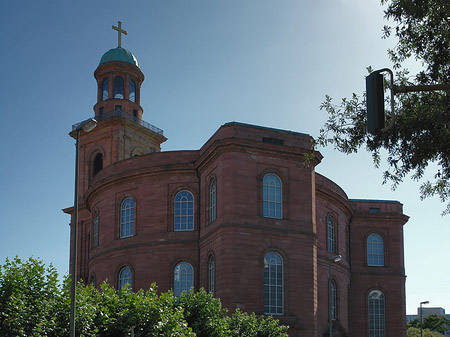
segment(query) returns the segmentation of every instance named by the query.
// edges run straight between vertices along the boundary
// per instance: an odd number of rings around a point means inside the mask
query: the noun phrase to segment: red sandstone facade
[[[188,262],[193,268],[193,288],[212,288],[225,307],[263,314],[267,312],[265,308],[265,257],[268,252],[276,253],[282,260],[281,293],[281,313],[273,316],[291,327],[289,334],[293,336],[327,336],[329,324],[329,297],[335,298],[334,336],[383,336],[370,331],[370,295],[375,290],[383,294],[385,336],[398,337],[406,336],[405,307],[405,280],[403,246],[403,226],[408,218],[402,213],[402,205],[395,201],[351,200],[339,186],[314,171],[322,158],[318,151],[308,167],[304,165],[304,154],[310,153],[312,137],[305,134],[231,122],[221,126],[200,150],[174,151],[161,151],[160,144],[166,140],[161,131],[143,122],[139,90],[144,77],[137,64],[121,60],[109,60],[100,64],[95,73],[98,86],[98,101],[94,108],[98,125],[92,132],[80,134],[80,165],[78,243],[78,278],[98,285],[105,280],[119,288],[119,273],[126,266],[132,271],[131,285],[133,289],[148,288],[153,281],[161,292],[174,288],[174,270],[179,262]],[[272,217],[264,213],[263,180],[267,174],[277,175],[281,183],[281,215]],[[193,197],[193,230],[176,231],[174,198],[181,191],[189,191]],[[133,231],[124,238],[121,231],[121,204],[127,197],[133,200]],[[382,239],[382,265],[372,266],[368,259],[368,240],[371,233]],[[119,75],[124,81],[122,96],[116,95],[115,80]],[[329,267],[330,262],[335,293],[329,296]],[[213,206],[210,192],[211,182],[215,180],[216,192]],[[331,263],[330,258],[339,254],[343,257],[338,263]],[[213,257],[214,263],[212,287],[210,262]],[[65,212],[73,215],[73,208],[67,208]],[[130,80],[134,80],[135,88],[130,88]],[[329,217],[334,227],[328,228]],[[212,219],[211,207],[216,210]],[[329,241],[332,233],[331,249]]]

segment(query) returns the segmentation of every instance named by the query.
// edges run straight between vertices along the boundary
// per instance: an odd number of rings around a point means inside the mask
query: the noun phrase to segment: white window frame
[[[210,223],[214,222],[216,219],[216,210],[217,192],[217,188],[216,179],[213,179],[210,184],[210,200],[209,217]]]
[[[188,190],[181,190],[175,195],[174,202],[174,231],[194,231],[195,221],[194,215],[195,213],[195,200],[193,194]]]
[[[135,218],[134,214],[135,206],[135,200],[131,197],[127,197],[122,201],[120,209],[120,238],[130,237],[134,235],[134,226]]]
[[[369,331],[369,337],[386,337],[386,313],[385,296],[383,292],[379,290],[374,290],[369,293],[368,297]]]
[[[95,211],[93,222],[93,246],[94,248],[98,247],[99,243],[99,212],[97,211]]]
[[[174,282],[173,291],[175,296],[179,297],[183,292],[187,292],[193,287],[194,283],[194,272],[193,267],[190,263],[186,262],[180,262],[175,266],[174,271]]]
[[[379,234],[375,233],[371,233],[367,238],[367,266],[376,266],[381,267],[385,265],[384,258],[384,242],[383,237]]]
[[[284,311],[284,269],[283,260],[280,254],[272,251],[265,254],[264,261],[264,314],[271,315],[283,315]]]
[[[127,289],[131,291],[132,287],[132,283],[133,275],[132,271],[130,267],[126,266],[127,267],[124,267],[120,270],[118,280],[118,289],[120,290],[126,286],[129,288]]]
[[[336,241],[335,239],[336,227],[334,222],[332,216],[327,216],[327,251],[335,253],[336,251]]]
[[[283,204],[282,200],[283,196],[282,185],[282,181],[280,177],[273,173],[267,173],[263,178],[263,217],[282,219],[283,215]]]
[[[208,269],[209,275],[208,273],[209,279],[209,285],[208,283],[210,293],[214,293],[215,287],[215,259],[213,255],[211,255],[209,259]]]

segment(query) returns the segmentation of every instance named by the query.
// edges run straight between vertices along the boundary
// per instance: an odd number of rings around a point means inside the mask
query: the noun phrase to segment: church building
[[[79,177],[77,243],[77,278],[98,285],[105,281],[117,288],[146,289],[155,281],[161,293],[173,289],[175,296],[186,290],[204,288],[222,300],[222,305],[232,312],[236,309],[263,315],[272,315],[282,323],[290,326],[289,335],[310,337],[329,336],[329,322],[332,322],[333,336],[376,337],[406,337],[405,283],[403,226],[408,220],[399,201],[356,199],[349,199],[343,189],[329,179],[314,170],[323,158],[317,150],[313,159],[306,165],[304,156],[311,153],[312,137],[308,134],[234,122],[223,124],[200,149],[177,151],[162,151],[161,144],[167,140],[161,129],[144,121],[140,89],[145,77],[134,54],[122,47],[119,38],[119,46],[108,51],[102,56],[94,75],[97,82],[97,101],[94,107],[96,126],[91,132],[77,131],[79,124],[73,125],[72,138],[79,132]],[[74,207],[63,209],[74,221]],[[119,21],[118,35],[124,34]]]

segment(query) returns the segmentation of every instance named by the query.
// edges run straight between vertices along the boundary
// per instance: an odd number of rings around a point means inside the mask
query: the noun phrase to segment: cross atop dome
[[[127,31],[122,29],[122,22],[120,21],[118,21],[118,26],[112,26],[112,29],[118,31],[118,47],[121,47],[121,34],[127,35]]]

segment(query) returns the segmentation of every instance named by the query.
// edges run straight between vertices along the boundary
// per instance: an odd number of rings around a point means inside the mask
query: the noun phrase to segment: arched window
[[[277,218],[282,219],[282,186],[280,178],[274,174],[270,173],[264,176],[263,181],[263,217]]]
[[[102,100],[106,100],[109,99],[109,82],[108,78],[104,78],[102,82]]]
[[[329,301],[331,301],[331,307],[330,305],[331,313],[331,318],[332,320],[336,320],[337,318],[337,286],[335,281],[333,280],[332,279],[329,285]]]
[[[333,220],[331,216],[327,216],[327,250],[334,253],[335,251],[335,226]]]
[[[93,244],[94,248],[98,246],[99,242],[98,232],[99,230],[99,216],[98,211],[96,211],[94,216],[93,227]]]
[[[380,290],[374,290],[369,293],[368,297],[369,327],[369,337],[385,337],[385,318],[386,320],[385,311],[385,296]]]
[[[194,276],[193,272],[193,268],[191,264],[186,262],[181,262],[176,265],[174,272],[174,287],[173,291],[175,296],[179,297],[183,291],[189,291],[193,285]]]
[[[214,256],[211,256],[209,260],[209,291],[210,293],[214,293],[215,285],[215,261]]]
[[[216,181],[217,180],[213,179],[210,184],[210,207],[209,211],[210,223],[216,220]]]
[[[191,192],[186,190],[182,190],[176,194],[174,201],[174,231],[189,231],[194,229],[194,198]]]
[[[93,176],[95,176],[101,169],[102,171],[103,165],[103,158],[101,153],[99,153],[94,157],[93,166]]]
[[[120,212],[120,220],[121,218],[120,227],[120,237],[123,238],[131,236],[133,236],[134,232],[134,200],[130,197],[128,197],[122,202]]]
[[[264,262],[264,314],[283,314],[283,263],[280,255],[274,252],[270,252],[265,255]]]
[[[116,76],[114,79],[114,98],[119,99],[123,99],[124,97],[124,79],[120,76]]]
[[[125,287],[131,291],[132,287],[132,272],[130,268],[128,267],[123,267],[119,273],[119,287],[118,285],[119,290],[120,290]]]
[[[368,236],[367,243],[367,265],[370,266],[384,266],[384,248],[383,239],[379,234],[373,233]]]
[[[133,102],[136,102],[136,85],[134,80],[130,79],[129,84],[129,100]]]

